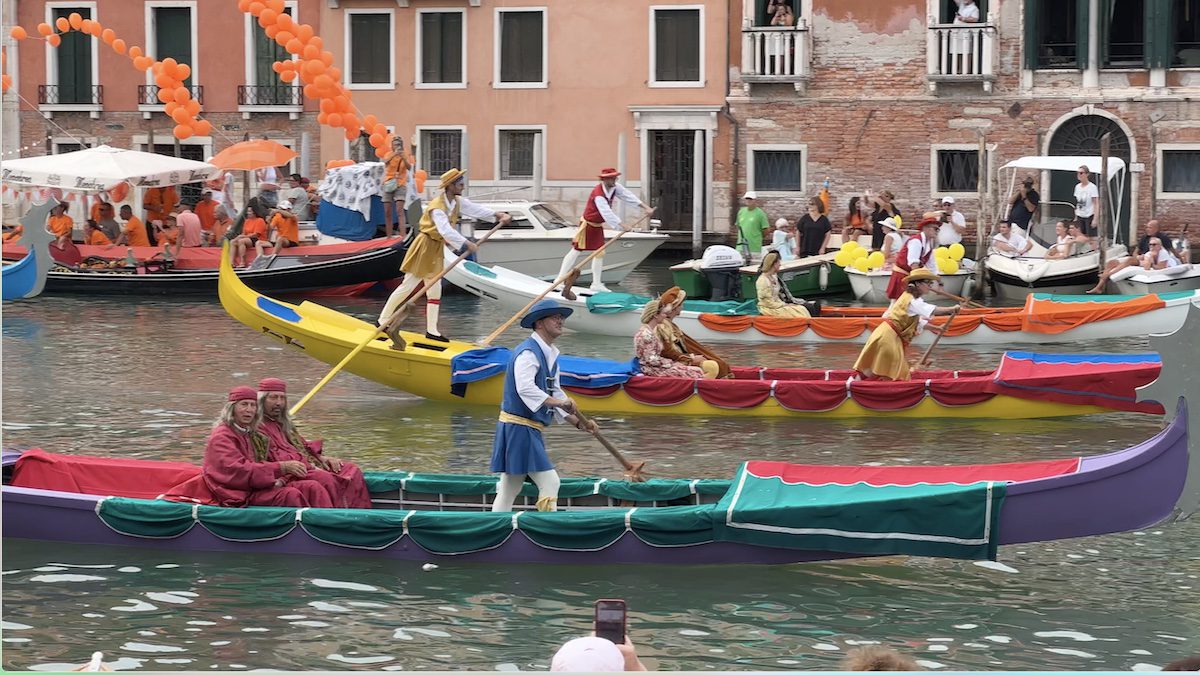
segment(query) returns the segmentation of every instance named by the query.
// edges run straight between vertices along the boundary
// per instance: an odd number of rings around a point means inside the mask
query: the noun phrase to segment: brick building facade
[[[1025,155],[1097,155],[1100,135],[1112,131],[1112,153],[1130,165],[1120,227],[1126,233],[1155,216],[1173,233],[1200,222],[1200,106],[1194,99],[1200,91],[1200,22],[1195,5],[1161,0],[990,0],[981,6],[979,23],[954,26],[954,0],[799,0],[797,26],[785,29],[766,25],[766,0],[733,0],[741,6],[741,25],[732,39],[730,111],[737,122],[739,154],[728,177],[730,200],[740,190],[757,189],[771,217],[802,215],[804,201],[830,179],[835,226],[845,217],[848,199],[866,189],[893,191],[905,216],[928,210],[941,195],[951,194],[973,223],[983,211],[989,222],[1004,215],[1010,185],[998,177],[1002,164]],[[1044,201],[1065,202],[1049,212],[1068,210],[1075,177],[1062,175],[1039,180]],[[978,146],[981,135],[987,145],[985,202],[981,205],[976,187]]]

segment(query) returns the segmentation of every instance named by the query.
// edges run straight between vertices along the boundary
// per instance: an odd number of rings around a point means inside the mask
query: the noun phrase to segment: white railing
[[[797,82],[808,78],[811,71],[811,34],[806,20],[800,19],[795,27],[743,27],[743,53],[742,76],[746,82]]]
[[[972,24],[943,24],[929,23],[927,34],[927,78],[931,89],[936,89],[937,81],[983,81],[985,90],[990,91],[995,72],[996,50],[996,28],[991,22]]]

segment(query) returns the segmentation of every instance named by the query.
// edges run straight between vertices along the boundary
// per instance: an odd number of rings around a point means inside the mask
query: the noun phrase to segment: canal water
[[[97,649],[118,669],[445,670],[460,669],[545,670],[558,644],[589,631],[593,599],[618,596],[629,601],[631,637],[650,669],[831,669],[855,645],[882,643],[914,655],[926,669],[1150,669],[1200,651],[1199,519],[1126,534],[1001,548],[998,563],[899,558],[811,565],[665,568],[649,566],[497,567],[441,560],[438,568],[365,559],[180,554],[3,540],[2,667],[51,670],[84,662]],[[208,431],[229,387],[283,376],[295,392],[307,391],[328,369],[230,320],[216,301],[44,297],[4,306],[2,351],[4,447],[199,462]],[[600,418],[609,439],[660,477],[728,477],[747,457],[817,463],[943,464],[1045,459],[1095,454],[1130,446],[1156,433],[1161,423],[1151,416],[1112,414],[1081,418],[1019,421],[854,420],[652,417]],[[371,469],[486,473],[496,410],[427,402],[351,375],[339,375],[301,414],[306,435],[326,438],[329,451]],[[854,345],[717,347],[735,363],[849,368],[858,350]],[[562,475],[620,477],[611,457],[589,437],[567,427],[548,432],[548,445]],[[443,307],[443,331],[460,339],[480,338],[505,318],[504,313],[468,295],[447,295]],[[560,344],[567,353],[628,359],[632,340],[567,333]],[[995,365],[1001,348],[946,348],[936,357],[938,367],[977,368]],[[666,258],[654,257],[626,281],[628,291],[661,291],[670,285]],[[1145,339],[1045,346],[1045,351],[1145,351]],[[343,311],[373,317],[383,301],[379,298],[321,300]],[[523,334],[514,328],[498,342],[513,345]]]

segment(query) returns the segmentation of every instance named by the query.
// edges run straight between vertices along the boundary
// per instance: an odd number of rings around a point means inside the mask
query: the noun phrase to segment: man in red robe
[[[308,471],[306,479],[320,483],[324,487],[335,508],[371,508],[370,496],[362,472],[355,464],[322,454],[322,441],[306,441],[300,434],[289,416],[285,381],[275,378],[265,378],[259,382],[258,403],[258,431],[269,439],[269,459],[276,461],[301,461]]]
[[[208,438],[202,469],[203,484],[211,495],[211,501],[223,506],[331,507],[331,501],[322,483],[305,479],[310,474],[304,463],[292,460],[270,461],[268,457],[268,440],[254,429],[258,407],[256,391],[249,387],[237,387],[231,391],[221,417]]]

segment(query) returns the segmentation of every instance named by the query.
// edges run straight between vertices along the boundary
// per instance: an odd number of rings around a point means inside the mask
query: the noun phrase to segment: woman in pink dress
[[[642,373],[648,376],[685,378],[690,379],[701,379],[705,377],[705,372],[701,367],[680,361],[674,361],[662,355],[664,344],[657,330],[665,318],[674,308],[674,303],[663,306],[658,298],[645,304],[641,318],[642,324],[634,337],[634,350]]]

